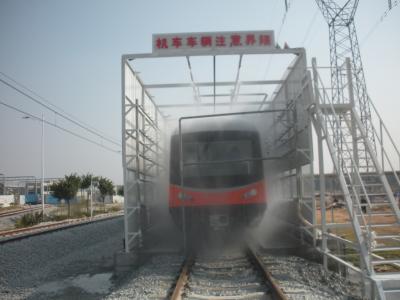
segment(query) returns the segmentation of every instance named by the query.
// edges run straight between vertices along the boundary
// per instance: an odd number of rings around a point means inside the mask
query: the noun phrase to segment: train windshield
[[[213,132],[192,134],[184,136],[183,143],[184,179],[184,185],[189,187],[206,188],[221,188],[245,185],[259,180],[263,177],[262,162],[256,159],[261,157],[261,152],[258,134],[255,132],[230,131],[230,132],[217,133]],[[179,140],[176,135],[172,140],[171,150],[173,154],[171,156],[171,183],[180,184],[179,163]]]
[[[185,143],[183,151],[184,154],[183,158],[186,165],[185,168],[185,176],[190,177],[219,176],[242,175],[250,175],[252,172],[252,162],[248,161],[234,162],[238,160],[252,159],[252,142],[249,140],[225,140],[223,141],[189,143]],[[199,164],[197,165],[189,165],[192,163]]]

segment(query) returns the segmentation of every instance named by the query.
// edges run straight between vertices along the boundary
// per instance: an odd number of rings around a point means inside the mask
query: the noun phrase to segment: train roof
[[[256,127],[251,123],[249,121],[245,121],[240,118],[225,118],[216,117],[214,118],[206,118],[200,119],[186,120],[182,121],[182,133],[192,133],[210,131],[258,131]],[[179,134],[179,129],[177,128],[173,131],[173,135]]]

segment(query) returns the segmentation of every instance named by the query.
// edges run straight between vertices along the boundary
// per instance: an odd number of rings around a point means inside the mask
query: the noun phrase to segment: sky
[[[0,79],[5,79],[5,74],[32,90],[45,99],[114,140],[121,141],[121,91],[120,62],[122,53],[151,53],[151,39],[153,33],[258,30],[274,30],[278,44],[286,42],[292,47],[305,47],[309,63],[312,56],[316,57],[320,65],[329,66],[329,51],[328,26],[312,0],[293,0],[283,24],[284,0],[259,1],[205,0],[136,1],[76,0],[65,1],[57,0],[0,0],[0,73]],[[400,7],[396,5],[383,20],[379,21],[387,7],[387,0],[361,0],[355,20],[358,32],[368,91],[398,144],[400,143],[400,127],[396,124],[400,110],[398,90],[400,63]],[[122,155],[87,142],[46,125],[44,135],[45,177],[60,177],[73,172],[81,174],[88,172],[111,178],[117,185],[122,183]],[[30,119],[24,119],[22,114],[0,105],[0,172],[8,176],[31,175],[40,177],[41,137],[41,123]],[[43,117],[49,121],[118,151],[118,147],[73,125],[22,96],[0,82],[0,101],[15,106],[24,111]]]

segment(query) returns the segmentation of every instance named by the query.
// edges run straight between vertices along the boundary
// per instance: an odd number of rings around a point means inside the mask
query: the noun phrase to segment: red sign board
[[[273,31],[240,31],[238,32],[224,32],[188,33],[166,34],[157,34],[153,35],[153,53],[182,52],[182,51],[187,52],[191,50],[200,51],[219,50],[239,50],[275,48],[274,33]]]

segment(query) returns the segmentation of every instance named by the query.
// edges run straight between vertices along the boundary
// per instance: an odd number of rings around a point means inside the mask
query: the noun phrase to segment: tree
[[[82,199],[83,190],[88,189],[91,185],[92,181],[94,178],[94,176],[92,174],[88,173],[86,175],[82,175],[81,178],[80,183],[81,195]],[[87,209],[87,213],[89,213],[89,199],[86,199]]]
[[[110,179],[102,177],[101,176],[98,180],[98,188],[102,197],[104,212],[105,210],[105,197],[108,195],[114,195],[114,187],[113,183]]]
[[[60,199],[64,199],[67,203],[68,207],[68,218],[70,218],[70,200],[74,198],[76,195],[78,191],[80,184],[80,178],[77,174],[73,173],[74,174],[66,175],[64,179],[62,179],[59,181],[52,184],[51,189],[53,191],[53,195],[56,197]]]
[[[117,193],[119,196],[124,196],[124,186],[123,185],[119,187]]]

